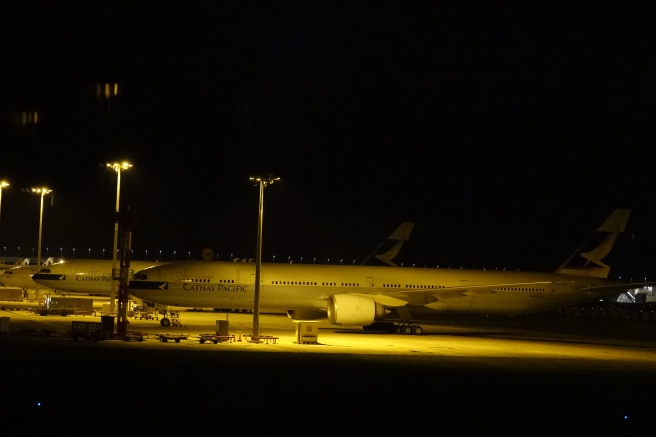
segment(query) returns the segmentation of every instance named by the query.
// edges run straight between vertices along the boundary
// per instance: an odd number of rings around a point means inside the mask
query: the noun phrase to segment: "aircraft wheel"
[[[180,339],[178,338],[176,338],[175,341],[176,343],[180,343]]]
[[[413,328],[413,334],[416,335],[420,335],[423,333],[423,329],[422,327],[418,325],[415,325],[411,328]]]
[[[409,325],[404,325],[402,328],[402,333],[406,335],[409,335],[413,333],[413,327]]]
[[[163,318],[160,322],[161,326],[167,327],[170,326],[171,321],[167,318]]]

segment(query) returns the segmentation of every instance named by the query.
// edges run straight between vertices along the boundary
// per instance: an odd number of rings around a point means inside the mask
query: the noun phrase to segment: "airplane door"
[[[369,290],[370,289],[374,288],[375,284],[375,279],[372,277],[367,277],[366,280],[366,286]]]

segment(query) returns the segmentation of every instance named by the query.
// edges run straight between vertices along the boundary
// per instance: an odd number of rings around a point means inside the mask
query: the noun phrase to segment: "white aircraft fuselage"
[[[110,296],[112,284],[112,274],[113,260],[102,260],[86,259],[67,261],[42,268],[31,278],[35,283],[54,290],[72,293],[102,295]],[[131,261],[129,278],[137,271],[153,266],[162,264],[154,261]]]
[[[333,325],[367,325],[393,317],[404,320],[412,319],[416,313],[446,312],[513,315],[539,312],[591,301],[625,291],[632,284],[619,284],[606,280],[610,268],[601,261],[611,250],[619,233],[623,232],[630,213],[628,209],[617,209],[593,232],[606,236],[591,251],[577,252],[585,263],[579,266],[570,258],[555,272],[534,272],[424,268],[267,263],[260,265],[260,307],[286,311],[293,319],[316,319],[326,317]],[[130,294],[148,302],[171,306],[249,309],[254,308],[256,264],[210,261],[185,261],[149,268],[136,274],[130,284]]]
[[[332,307],[335,313],[335,322],[339,325],[341,311],[353,305],[367,305],[380,314],[382,308],[398,308],[408,304],[424,306],[433,310],[466,313],[505,314],[522,314],[547,310],[603,297],[603,293],[587,292],[588,288],[612,284],[604,279],[549,273],[394,267],[312,265],[271,263],[261,265],[260,306],[268,308],[302,313],[307,311],[326,312]],[[205,261],[169,263],[166,267],[151,268],[138,272],[130,283],[130,294],[144,300],[170,306],[253,309],[255,272],[255,264]],[[356,326],[367,321],[356,319]]]

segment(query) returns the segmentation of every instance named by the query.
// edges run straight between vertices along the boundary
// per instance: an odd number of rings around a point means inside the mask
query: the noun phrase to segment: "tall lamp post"
[[[32,192],[36,194],[40,195],[40,209],[39,232],[38,237],[37,260],[37,272],[39,271],[41,264],[41,256],[42,236],[43,206],[44,200],[44,196],[52,192],[52,190],[45,188],[32,188]]]
[[[10,185],[7,181],[3,180],[1,180],[0,183],[0,219],[1,217],[1,207],[2,193],[2,189]]]
[[[270,185],[281,178],[269,174],[261,177],[260,176],[250,177],[250,180],[259,186],[259,203],[258,226],[258,230],[256,256],[256,269],[255,282],[254,299],[253,322],[253,327],[252,338],[254,342],[259,342],[260,330],[259,322],[260,300],[261,265],[262,245],[263,211],[264,190],[266,186]]]
[[[126,161],[121,162],[107,163],[106,167],[116,172],[117,174],[117,185],[116,204],[115,208],[116,214],[115,218],[114,233],[112,257],[112,278],[110,296],[110,313],[115,313],[115,308],[116,290],[117,286],[115,278],[119,275],[116,274],[117,268],[117,259],[118,237],[118,230],[119,224],[118,220],[120,193],[121,172],[129,169],[133,165]]]
[[[0,218],[1,216],[1,207],[2,193],[2,189],[10,185],[7,181],[3,180],[1,180],[0,183]]]

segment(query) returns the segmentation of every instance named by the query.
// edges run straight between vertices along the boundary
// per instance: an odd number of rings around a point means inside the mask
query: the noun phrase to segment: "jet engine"
[[[383,317],[388,311],[381,305],[369,297],[349,294],[339,294],[331,296],[328,300],[328,319],[331,324],[361,326],[370,325],[376,320]]]

